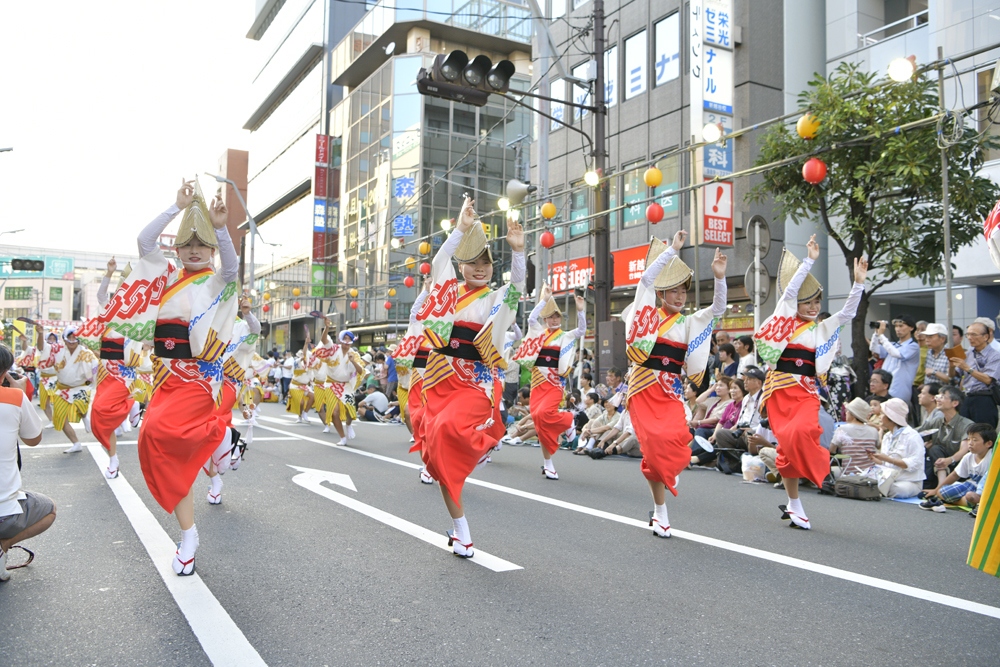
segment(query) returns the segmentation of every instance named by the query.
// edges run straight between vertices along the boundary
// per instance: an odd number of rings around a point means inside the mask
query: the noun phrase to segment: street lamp
[[[255,266],[254,262],[255,252],[255,239],[259,235],[256,223],[250,213],[237,185],[231,179],[205,172],[206,175],[214,178],[217,182],[229,184],[233,189],[237,197],[247,216],[249,222],[251,238],[250,243],[249,281],[252,286],[255,279]]]
[[[705,142],[710,143],[717,143],[723,137],[723,129],[721,123],[707,123],[702,130],[702,136]]]
[[[915,60],[915,56],[910,56],[906,58],[898,58],[894,59],[889,63],[888,70],[888,76],[894,81],[900,83],[906,82],[912,78],[916,69]]]

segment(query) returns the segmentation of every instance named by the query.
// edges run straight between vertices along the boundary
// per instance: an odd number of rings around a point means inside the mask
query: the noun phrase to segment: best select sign
[[[703,219],[703,243],[710,245],[733,247],[734,242],[733,219],[733,204],[732,200],[733,188],[733,182],[720,181],[708,184],[702,190],[704,194]]]

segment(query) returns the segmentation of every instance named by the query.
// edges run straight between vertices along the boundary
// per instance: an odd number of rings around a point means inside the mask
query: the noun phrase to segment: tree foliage
[[[802,109],[816,116],[821,124],[816,138],[804,141],[789,125],[777,124],[762,136],[758,166],[813,152],[828,165],[827,179],[815,186],[803,180],[800,162],[763,172],[763,180],[748,196],[757,201],[773,196],[781,213],[798,222],[808,219],[818,221],[843,252],[847,274],[852,277],[854,258],[868,256],[870,280],[853,326],[854,367],[865,387],[868,375],[865,326],[869,297],[880,288],[903,277],[917,277],[928,283],[943,278],[942,187],[941,158],[936,122],[902,130],[898,128],[939,114],[936,82],[921,76],[901,85],[860,71],[855,64],[843,63],[827,78],[817,75],[799,98]],[[952,253],[971,243],[982,230],[982,223],[997,199],[999,190],[991,180],[977,175],[984,163],[984,147],[997,145],[993,139],[979,137],[976,131],[965,127],[961,141],[948,148],[951,243]]]

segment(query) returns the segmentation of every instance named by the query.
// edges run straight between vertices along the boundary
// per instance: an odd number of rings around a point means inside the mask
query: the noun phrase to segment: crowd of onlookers
[[[869,391],[862,399],[855,373],[843,356],[838,356],[820,389],[821,445],[831,451],[830,485],[843,475],[860,475],[873,479],[884,497],[917,500],[923,509],[943,512],[946,504],[965,506],[974,514],[990,463],[997,424],[1000,383],[1000,343],[994,339],[995,322],[987,318],[979,318],[964,331],[956,326],[950,336],[943,325],[918,322],[903,314],[891,322],[894,337],[886,336],[889,322],[880,322],[872,331]],[[777,444],[761,402],[767,372],[756,361],[753,338],[745,334],[734,338],[719,330],[714,336],[711,357],[702,387],[685,380],[683,397],[691,436],[691,466],[740,475],[745,481],[783,485],[776,466]],[[629,369],[609,368],[603,382],[595,382],[591,352],[583,350],[573,376],[569,378],[565,407],[575,414],[576,436],[561,445],[576,454],[598,459],[610,456],[642,457],[641,445],[636,438],[625,399]],[[529,410],[530,388],[516,382],[507,386],[508,444],[523,444],[536,438]]]

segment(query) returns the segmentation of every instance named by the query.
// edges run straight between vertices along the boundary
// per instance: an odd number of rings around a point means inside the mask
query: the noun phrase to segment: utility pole
[[[606,172],[606,117],[607,113],[604,62],[605,43],[604,0],[594,0],[594,54],[596,69],[594,100],[594,143],[593,154],[595,161],[595,168],[602,180],[595,190],[595,212],[597,216],[594,221],[595,304],[595,333],[599,324],[610,320],[611,258],[607,211],[608,207],[606,184],[603,180]]]
[[[951,238],[949,205],[948,144],[941,140],[942,195],[942,205],[944,256],[944,267],[946,299],[946,312],[948,340],[952,334],[953,321],[951,252],[950,248]],[[938,87],[939,107],[941,112],[945,113],[943,64],[938,67]],[[943,62],[943,47],[937,46],[937,59],[939,63]]]

